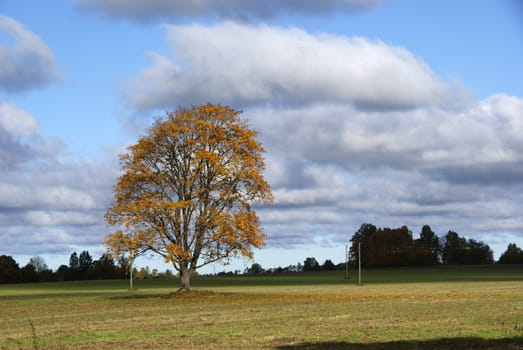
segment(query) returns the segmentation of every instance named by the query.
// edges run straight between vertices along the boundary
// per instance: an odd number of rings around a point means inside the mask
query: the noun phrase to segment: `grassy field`
[[[7,285],[0,285],[0,349],[161,349],[165,348],[188,349],[398,349],[523,349],[523,268],[491,266],[423,269],[388,269],[364,271],[364,286],[356,286],[354,272],[347,281],[343,272],[252,277],[201,277],[193,280],[194,292],[184,296],[168,297],[177,287],[176,281],[156,280],[135,281],[136,290],[128,291],[126,280]]]

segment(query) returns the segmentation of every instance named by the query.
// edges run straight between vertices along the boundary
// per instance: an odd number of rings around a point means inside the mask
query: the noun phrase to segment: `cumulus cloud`
[[[268,150],[268,176],[277,180],[274,184],[275,203],[273,208],[262,215],[262,221],[271,235],[269,246],[298,244],[300,236],[302,245],[320,235],[328,235],[332,241],[350,238],[362,222],[371,222],[379,226],[398,227],[407,224],[416,235],[424,224],[430,224],[441,236],[451,229],[477,239],[491,238],[493,242],[501,235],[518,235],[523,229],[523,220],[518,220],[523,190],[523,143],[518,135],[522,133],[523,99],[502,94],[496,94],[484,100],[471,103],[460,109],[449,110],[430,106],[423,106],[409,110],[370,111],[358,108],[351,104],[316,104],[312,106],[280,108],[262,106],[248,109],[246,113],[254,127],[259,130],[264,144]],[[292,182],[295,173],[302,175]]]
[[[310,208],[319,214],[323,208],[340,217],[340,224],[325,228],[325,232],[339,232],[336,238],[350,237],[362,222],[371,222],[379,226],[395,226],[408,225],[416,234],[423,224],[429,224],[441,235],[452,229],[471,237],[490,237],[494,240],[500,234],[519,234],[523,229],[523,221],[517,219],[523,199],[523,158],[520,151],[522,144],[519,136],[521,132],[522,98],[496,94],[486,100],[477,102],[460,111],[445,111],[429,108],[401,113],[394,112],[366,113],[347,107],[318,106],[313,110],[257,110],[252,123],[262,130],[269,153],[286,154],[291,159],[300,159],[302,164],[323,169],[325,174],[345,181],[323,180],[297,189],[275,188],[275,210],[284,214],[289,207],[296,208],[293,215],[294,221],[308,226],[309,234],[305,234],[302,244],[317,234],[319,227],[308,223],[314,214],[305,209]],[[281,219],[268,214],[263,221],[273,230],[282,232]],[[330,120],[323,127],[320,120]],[[294,126],[293,132],[289,132],[290,125]]]
[[[79,160],[67,155],[60,140],[49,139],[40,134],[36,118],[29,113],[12,104],[0,101],[0,240],[8,247],[6,253],[31,255],[68,252],[72,250],[71,245],[92,245],[99,246],[105,235],[106,229],[103,218],[103,214],[111,199],[111,189],[118,173],[116,158],[112,161],[99,160],[95,161]]]
[[[381,3],[381,0],[303,0],[299,1],[291,0],[188,0],[181,1],[159,0],[142,1],[138,0],[123,1],[118,0],[76,0],[81,9],[89,9],[102,12],[114,17],[143,21],[147,21],[159,18],[168,18],[175,19],[189,17],[206,17],[211,16],[223,18],[248,19],[268,18],[287,13],[313,15],[327,14],[336,11],[345,11],[350,12],[375,6]]]
[[[448,105],[449,95],[455,91],[436,76],[422,60],[403,48],[363,38],[353,38],[324,34],[311,34],[297,28],[274,27],[266,25],[248,25],[230,22],[225,22],[212,26],[190,25],[166,26],[168,41],[172,48],[172,57],[163,56],[157,53],[148,53],[152,65],[143,71],[132,81],[132,87],[126,91],[126,104],[140,110],[170,107],[174,105],[206,103],[210,99],[237,106],[249,106],[262,104],[281,105],[301,105],[315,103],[350,103],[370,109],[400,109],[413,108],[423,105]]]
[[[523,106],[521,98],[498,94],[480,102],[474,103],[460,110],[448,110],[429,106],[405,111],[370,111],[360,110],[351,105],[337,105],[323,104],[306,107],[275,110],[270,108],[250,109],[250,115],[269,148],[284,152],[296,158],[303,159],[316,163],[335,164],[348,170],[386,168],[424,172],[428,175],[441,176],[448,174],[447,181],[462,171],[464,181],[491,177],[489,182],[522,181],[521,172],[523,142],[519,136],[523,129],[522,118]],[[269,117],[278,114],[277,118]]]
[[[17,136],[30,136],[34,134],[37,128],[38,124],[37,120],[29,113],[19,108],[12,104],[6,102],[0,101],[0,128]]]
[[[37,126],[37,121],[31,114],[23,110],[12,104],[0,100],[0,166],[7,169],[28,159],[31,155],[31,147],[28,141],[35,133]]]
[[[4,242],[14,241],[18,246],[9,247],[8,252],[15,254],[49,254],[50,247],[61,246],[63,250],[58,252],[63,254],[72,251],[71,245],[83,246],[84,248],[88,245],[99,247],[107,232],[104,222],[103,215],[111,200],[111,189],[118,172],[117,164],[103,161],[91,162],[74,160],[55,155],[52,157],[33,159],[16,169],[10,170],[4,169],[0,174],[0,239]],[[30,242],[23,247],[20,242]],[[46,244],[35,244],[41,242]]]
[[[523,131],[523,98],[497,93],[481,101],[473,100],[465,89],[439,78],[423,60],[403,48],[368,39],[308,33],[300,29],[225,22],[211,26],[192,25],[166,26],[168,41],[172,49],[172,56],[150,53],[151,65],[138,74],[124,96],[126,103],[139,111],[155,109],[174,109],[181,105],[221,102],[243,110],[267,150],[267,176],[275,195],[274,207],[260,210],[262,222],[269,235],[268,247],[317,244],[317,237],[326,237],[324,242],[346,242],[362,222],[371,222],[379,226],[398,227],[406,224],[416,233],[427,223],[441,236],[451,229],[471,237],[482,237],[486,234],[515,234],[523,229],[523,221],[510,218],[517,217],[523,191],[523,143],[519,136]]]
[[[53,54],[41,39],[15,20],[0,14],[0,90],[11,92],[15,92],[24,91],[43,86],[60,79],[60,73],[55,61]]]

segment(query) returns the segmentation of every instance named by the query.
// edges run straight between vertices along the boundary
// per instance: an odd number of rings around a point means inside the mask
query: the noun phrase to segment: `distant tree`
[[[471,239],[468,240],[453,231],[449,231],[444,238],[444,243],[442,256],[444,264],[454,265],[467,264],[491,264],[494,262],[492,249],[487,244]]]
[[[441,247],[440,241],[438,236],[434,233],[429,225],[424,225],[421,230],[420,237],[416,242],[418,247],[426,247],[430,250],[431,256],[431,265],[435,265],[440,263]]]
[[[130,256],[123,254],[117,256],[117,262],[116,264],[118,268],[119,272],[122,277],[129,276],[130,273],[132,268],[132,260],[131,262]]]
[[[467,242],[465,238],[459,236],[459,234],[453,231],[449,230],[444,239],[444,243],[442,251],[442,259],[444,264],[451,265],[455,265],[464,264],[466,259],[465,255],[467,247]]]
[[[433,255],[429,247],[419,243],[416,239],[409,256],[409,265],[414,266],[429,266],[435,264]]]
[[[21,272],[21,278],[22,282],[38,282],[38,275],[35,268],[32,264],[28,263],[20,270]]]
[[[361,243],[361,261],[363,266],[368,266],[370,260],[371,254],[371,247],[369,243],[370,236],[377,231],[377,227],[372,224],[368,223],[363,223],[360,227],[354,234],[351,239],[352,245],[351,245],[349,254],[350,256],[350,263],[355,266],[358,262],[358,243]]]
[[[80,267],[79,260],[78,256],[76,252],[74,252],[70,255],[69,264],[69,271],[68,275],[67,280],[73,280],[80,279]]]
[[[34,256],[32,257],[31,257],[28,263],[34,267],[36,272],[42,272],[48,270],[50,270],[49,269],[43,258],[39,256]]]
[[[11,256],[3,255],[0,258],[0,284],[5,283],[17,283],[21,281],[21,272],[18,264]]]
[[[33,266],[37,276],[37,280],[40,282],[52,281],[55,277],[52,271],[47,265],[42,257],[38,256],[34,256],[32,257],[31,257],[27,265]]]
[[[165,272],[161,273],[160,274],[159,278],[166,279],[172,279],[174,276],[173,272],[169,269],[166,269]]]
[[[523,262],[523,250],[520,248],[514,243],[510,243],[507,248],[506,251],[502,253],[498,261],[498,264],[522,264]]]
[[[125,277],[121,275],[119,267],[115,263],[111,255],[107,254],[103,254],[98,260],[94,262],[93,275],[98,279],[115,279]]]
[[[327,271],[334,271],[336,269],[336,265],[329,259],[327,259],[321,267],[322,270]]]
[[[493,252],[489,246],[483,242],[474,240],[475,239],[469,239],[467,243],[467,247],[466,254],[467,258],[465,264],[474,264],[476,265],[481,264],[493,264],[494,262],[493,256]]]
[[[93,259],[88,251],[82,251],[78,257],[78,266],[79,266],[77,274],[77,279],[84,279],[82,280],[91,279],[95,279],[96,277],[93,269],[94,265],[94,263]]]
[[[264,272],[265,271],[259,263],[253,263],[250,267],[245,270],[245,273],[248,274],[260,274]]]
[[[307,257],[303,265],[303,271],[316,271],[320,270],[320,265],[317,260],[313,257]]]
[[[55,273],[55,280],[58,281],[64,281],[71,280],[72,278],[70,269],[67,265],[63,265],[63,264],[59,266]]]
[[[296,264],[298,265],[293,265],[293,264],[286,266],[282,268],[282,272],[299,272],[303,271],[303,267],[301,263]]]
[[[91,256],[88,251],[82,251],[79,256],[79,269],[83,271],[84,271],[92,267],[93,265],[93,260]]]
[[[143,267],[138,270],[135,267],[133,274],[137,279],[147,279],[151,278],[150,270],[149,266],[144,266],[146,267]]]
[[[366,242],[369,246],[368,248],[370,255],[368,259],[368,266],[377,267],[400,266],[405,266],[410,264],[410,258],[412,253],[413,243],[412,235],[407,226],[402,226],[404,227],[394,229],[388,228],[379,229],[370,235]]]

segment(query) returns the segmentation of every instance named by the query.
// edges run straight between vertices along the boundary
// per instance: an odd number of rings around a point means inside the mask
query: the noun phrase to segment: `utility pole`
[[[361,242],[358,242],[358,285],[361,285]]]

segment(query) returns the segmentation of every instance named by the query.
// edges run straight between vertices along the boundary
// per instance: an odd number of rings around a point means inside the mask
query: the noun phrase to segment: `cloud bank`
[[[0,102],[0,181],[0,224],[2,241],[8,249],[10,254],[18,254],[27,255],[71,252],[75,245],[98,246],[105,235],[103,215],[111,197],[111,187],[117,175],[116,161],[82,161],[67,156],[62,143],[58,140],[47,138],[39,133],[37,120],[29,113],[9,103]]]
[[[379,226],[409,226],[416,234],[423,224],[430,224],[441,235],[452,229],[468,236],[492,241],[501,235],[519,235],[523,230],[523,219],[517,219],[523,191],[523,142],[519,136],[523,131],[523,102],[521,98],[500,93],[481,101],[476,101],[464,87],[438,77],[424,61],[404,48],[364,38],[309,33],[301,29],[228,22],[212,25],[181,25],[165,27],[171,55],[148,52],[152,63],[134,77],[123,95],[124,103],[145,115],[154,110],[176,109],[180,105],[220,102],[242,110],[261,136],[267,151],[267,176],[275,194],[275,204],[271,209],[260,208],[263,222],[270,236],[269,246],[324,245],[346,242],[362,222],[372,222]]]
[[[71,252],[75,246],[99,246],[104,236],[103,214],[110,200],[111,187],[117,173],[115,161],[85,161],[68,154],[66,147],[61,140],[43,135],[40,130],[37,117],[11,102],[0,99],[0,239],[5,253],[16,255],[61,254]],[[52,53],[42,40],[14,19],[0,14],[0,90],[10,94],[21,94],[33,89],[41,88],[60,79],[60,73]]]

